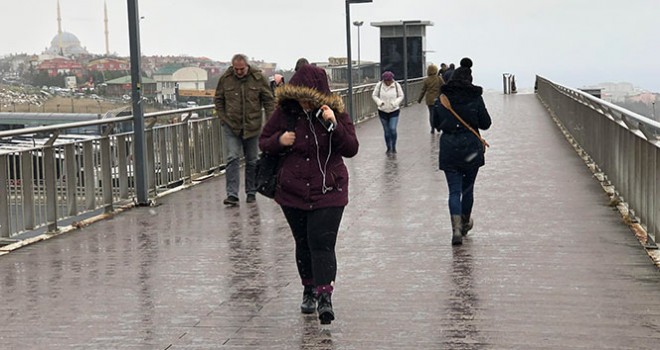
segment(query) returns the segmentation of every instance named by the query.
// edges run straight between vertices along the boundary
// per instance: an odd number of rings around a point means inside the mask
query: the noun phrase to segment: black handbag
[[[256,178],[257,192],[268,198],[274,198],[277,185],[277,175],[283,159],[287,153],[283,153],[276,155],[272,155],[261,151],[257,164],[256,173]],[[289,116],[287,120],[287,131],[293,131],[295,127],[295,117]]]
[[[279,169],[281,158],[284,156],[278,155],[272,155],[262,152],[259,157],[257,165],[256,176],[257,192],[269,198],[274,198],[277,184],[277,174]]]

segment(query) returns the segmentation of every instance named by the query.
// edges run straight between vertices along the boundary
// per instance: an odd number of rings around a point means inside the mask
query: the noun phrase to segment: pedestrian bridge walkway
[[[337,320],[323,329],[315,317],[299,314],[301,291],[294,261],[293,239],[277,205],[261,196],[255,204],[241,203],[239,208],[224,208],[224,177],[220,175],[159,199],[157,206],[131,209],[115,217],[0,256],[0,325],[0,349],[400,349],[656,349],[660,347],[660,273],[618,212],[608,205],[608,197],[534,94],[503,95],[491,92],[484,97],[494,124],[484,135],[491,145],[477,180],[474,211],[475,227],[462,246],[452,248],[445,179],[437,168],[438,136],[429,133],[426,105],[412,105],[401,113],[397,156],[386,156],[380,122],[371,119],[356,126],[361,145],[359,155],[346,161],[351,174],[350,203],[345,212],[337,245],[339,269],[333,299]]]

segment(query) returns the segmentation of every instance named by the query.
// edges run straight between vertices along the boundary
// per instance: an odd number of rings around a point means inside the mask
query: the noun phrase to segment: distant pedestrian
[[[285,154],[278,175],[274,200],[280,205],[291,229],[295,242],[296,262],[303,289],[301,312],[307,314],[317,311],[321,324],[330,324],[335,318],[331,297],[334,290],[337,268],[335,249],[338,232],[344,209],[348,202],[349,174],[342,158],[357,155],[359,145],[350,116],[345,112],[341,97],[331,92],[325,71],[321,68],[306,64],[300,67],[287,84],[277,89],[277,108],[265,125],[258,143],[263,152],[270,154]]]
[[[492,122],[482,96],[483,88],[472,84],[472,61],[468,58],[463,58],[460,63],[460,67],[453,72],[453,76],[446,84],[441,87],[441,92],[448,100],[456,114],[471,128],[466,127],[453,113],[439,102],[435,105],[438,116],[435,127],[443,132],[440,139],[439,168],[444,171],[449,191],[449,198],[448,202],[452,226],[452,245],[461,245],[463,238],[473,226],[473,220],[471,216],[474,199],[474,186],[479,168],[485,164],[485,145],[479,135],[479,129],[485,130],[489,128]]]
[[[274,94],[276,88],[285,84],[285,80],[283,76],[280,74],[275,74],[269,79],[270,83],[271,90]]]
[[[299,58],[296,63],[294,70],[296,72],[304,65],[308,65],[310,64],[308,60],[307,59],[303,57],[304,58]]]
[[[397,127],[400,111],[400,106],[404,98],[403,90],[398,82],[394,81],[394,74],[389,71],[385,71],[382,75],[382,80],[375,86],[372,94],[372,98],[377,105],[379,117],[383,127],[386,146],[386,154],[396,154],[397,131]]]
[[[448,65],[447,67],[446,63],[441,63],[440,68],[438,72],[438,75],[441,76],[445,73],[444,72],[448,69]]]
[[[239,164],[242,152],[245,158],[245,180],[246,202],[250,203],[256,201],[256,166],[258,158],[258,139],[263,123],[262,107],[267,117],[273,112],[274,104],[274,98],[267,80],[260,71],[249,65],[247,57],[242,54],[237,54],[232,57],[231,65],[219,79],[215,93],[214,101],[217,114],[220,120],[225,146],[227,151],[226,168],[226,188],[227,196],[223,203],[230,206],[235,206],[239,204],[238,196],[240,181]]]
[[[429,122],[431,135],[435,132],[433,121],[434,108],[435,100],[439,97],[440,93],[440,87],[444,85],[444,81],[442,77],[438,76],[438,67],[432,64],[427,67],[427,76],[423,82],[422,89],[418,98],[418,103],[422,103],[424,99],[429,112]]]
[[[454,63],[450,63],[449,67],[448,67],[442,75],[442,77],[445,83],[446,83],[451,79],[455,69],[455,67]]]

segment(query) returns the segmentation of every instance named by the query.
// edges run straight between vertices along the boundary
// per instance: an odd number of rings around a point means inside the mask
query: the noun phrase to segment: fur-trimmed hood
[[[297,86],[290,84],[286,84],[275,89],[276,104],[280,107],[286,109],[287,106],[290,106],[290,102],[295,101],[309,101],[317,108],[323,105],[327,105],[334,111],[340,113],[344,113],[344,103],[340,96],[332,93],[330,94],[324,94],[316,89],[305,86]]]
[[[300,67],[292,77],[289,83],[275,90],[276,100],[277,105],[284,110],[293,112],[300,109],[298,101],[309,101],[316,110],[323,105],[327,105],[336,113],[344,113],[344,107],[342,99],[330,91],[327,74],[324,69],[311,65],[307,64]]]

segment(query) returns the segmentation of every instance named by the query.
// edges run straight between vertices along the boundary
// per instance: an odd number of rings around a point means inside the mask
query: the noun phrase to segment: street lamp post
[[[352,120],[354,120],[353,106],[352,95],[352,68],[351,45],[351,39],[350,32],[351,28],[350,11],[350,4],[355,3],[370,3],[374,0],[345,0],[346,20],[347,49],[347,80],[348,86],[347,97],[348,111]]]
[[[365,23],[362,21],[354,21],[353,23],[357,28],[358,49],[357,67],[357,71],[358,83],[362,83],[361,75],[361,71],[360,48],[360,27]]]
[[[133,162],[135,183],[137,200],[137,204],[141,206],[149,205],[148,188],[146,147],[144,117],[142,106],[141,91],[142,84],[140,70],[141,52],[140,48],[138,0],[127,0],[128,6],[129,41],[130,51],[132,90],[132,105],[134,140],[134,157]]]

